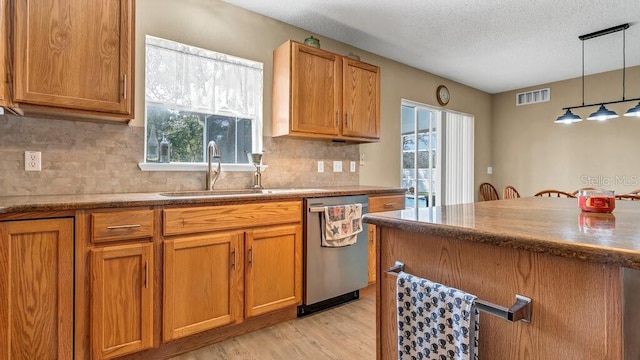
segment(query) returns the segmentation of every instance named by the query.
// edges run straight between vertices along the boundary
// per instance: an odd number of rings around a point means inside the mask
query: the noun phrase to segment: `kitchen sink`
[[[159,195],[169,197],[196,197],[219,196],[247,195],[262,194],[281,194],[290,193],[313,192],[324,191],[320,189],[286,188],[282,188],[280,189],[236,189],[214,190],[194,190],[171,192],[165,192],[159,193]]]

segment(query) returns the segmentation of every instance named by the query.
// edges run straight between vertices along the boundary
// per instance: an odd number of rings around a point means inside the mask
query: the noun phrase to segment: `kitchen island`
[[[423,209],[417,213],[414,209],[365,215],[365,221],[378,227],[377,352],[379,359],[397,359],[397,325],[395,287],[396,277],[385,272],[398,261],[404,263],[406,272],[475,294],[480,299],[507,307],[514,303],[516,293],[532,299],[532,322],[510,322],[483,312],[480,316],[479,359],[638,359],[640,355],[640,313],[637,309],[640,297],[640,202],[618,201],[614,214],[582,213],[576,199],[534,197]]]

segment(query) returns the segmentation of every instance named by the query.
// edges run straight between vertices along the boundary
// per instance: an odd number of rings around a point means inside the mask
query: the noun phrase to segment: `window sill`
[[[207,163],[179,163],[139,163],[138,166],[142,171],[176,171],[183,172],[192,171],[205,172],[207,169]],[[251,164],[221,164],[221,170],[224,172],[255,172],[255,166]],[[263,171],[269,166],[261,165],[261,171]],[[217,166],[216,162],[213,166]]]

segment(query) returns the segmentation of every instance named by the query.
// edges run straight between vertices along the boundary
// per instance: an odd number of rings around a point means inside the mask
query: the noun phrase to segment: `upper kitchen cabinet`
[[[344,115],[342,132],[344,136],[371,139],[379,139],[380,129],[380,78],[379,67],[353,60],[348,58],[344,58],[343,63],[342,81],[343,95],[343,109]]]
[[[84,117],[115,120],[126,122],[133,117],[134,25],[135,0],[15,0],[13,7],[13,14],[11,26],[13,39],[11,51],[13,79],[12,104],[19,113],[61,113]]]
[[[274,53],[273,88],[273,136],[287,136],[303,138],[326,139],[359,142],[371,142],[379,140],[380,118],[380,72],[379,67],[351,59],[320,49],[295,42],[290,40],[276,49]]]

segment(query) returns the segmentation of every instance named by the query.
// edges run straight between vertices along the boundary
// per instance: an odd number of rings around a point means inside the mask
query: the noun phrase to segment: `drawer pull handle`
[[[129,224],[127,225],[119,225],[107,226],[107,229],[111,230],[122,229],[127,229],[138,228],[142,226],[139,224]]]
[[[385,203],[384,206],[385,209],[393,208],[393,205],[395,204],[391,203]]]

